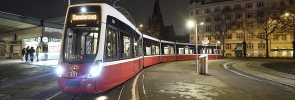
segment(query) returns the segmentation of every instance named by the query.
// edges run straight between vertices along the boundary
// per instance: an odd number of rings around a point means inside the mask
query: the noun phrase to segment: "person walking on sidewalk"
[[[27,48],[25,50],[25,60],[28,61],[29,50],[29,46],[27,46]]]
[[[33,62],[35,50],[34,47],[31,47],[31,49],[29,49],[30,59],[31,62]]]
[[[25,58],[25,54],[26,48],[23,48],[22,51],[22,56],[21,60],[22,62]]]
[[[36,56],[37,60],[36,60],[38,63],[39,59],[39,55],[41,52],[41,47],[39,46],[37,46],[36,51]]]

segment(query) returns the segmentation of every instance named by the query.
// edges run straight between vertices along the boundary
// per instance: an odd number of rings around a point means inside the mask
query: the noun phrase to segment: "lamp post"
[[[219,41],[216,42],[216,47],[215,51],[216,59],[217,61],[217,53],[218,55],[217,45],[221,42]]]
[[[196,23],[195,23],[191,21],[189,23],[188,21],[188,26],[191,27],[193,27],[195,24],[196,32],[195,37],[196,35],[195,40],[196,40],[195,43],[196,41],[195,46],[196,60],[196,73],[200,72],[199,71],[198,64],[199,66],[198,61],[198,25],[196,20]],[[200,25],[203,25],[204,23],[205,22],[201,22]]]

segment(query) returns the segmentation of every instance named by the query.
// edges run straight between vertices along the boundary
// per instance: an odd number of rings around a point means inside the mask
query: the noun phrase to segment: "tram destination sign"
[[[72,17],[73,22],[74,21],[81,20],[97,20],[98,19],[96,14],[73,14]]]

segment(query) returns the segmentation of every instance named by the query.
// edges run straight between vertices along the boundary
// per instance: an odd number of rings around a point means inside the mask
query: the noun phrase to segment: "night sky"
[[[41,19],[50,19],[58,17],[65,16],[66,9],[68,4],[67,1],[69,0],[13,0],[0,0],[0,11],[5,12],[7,12],[19,15]],[[160,3],[162,15],[164,20],[164,24],[165,26],[169,25],[169,26],[173,24],[177,35],[182,35],[184,30],[186,20],[188,20],[188,13],[187,9],[188,9],[189,0],[160,0]],[[115,4],[117,5],[115,6],[120,6],[126,9],[131,15],[135,21],[138,27],[141,24],[147,23],[149,16],[151,16],[153,12],[153,9],[155,0],[121,0]],[[71,4],[83,3],[98,2],[104,2],[110,4],[110,0],[71,0]]]

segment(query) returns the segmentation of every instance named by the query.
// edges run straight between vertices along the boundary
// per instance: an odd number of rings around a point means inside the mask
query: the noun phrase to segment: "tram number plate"
[[[66,86],[70,86],[79,87],[80,86],[80,82],[78,81],[66,81]]]

